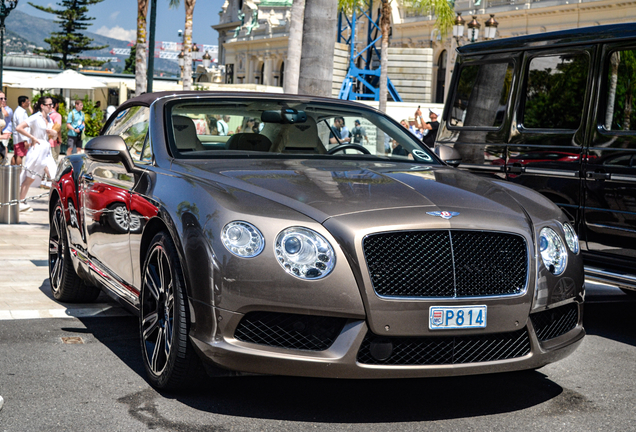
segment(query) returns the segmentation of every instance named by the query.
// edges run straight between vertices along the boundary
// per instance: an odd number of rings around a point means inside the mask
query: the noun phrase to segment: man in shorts
[[[28,119],[30,114],[32,114],[32,109],[30,106],[30,102],[29,97],[23,95],[18,97],[18,106],[15,111],[13,117],[13,132],[14,154],[11,161],[11,165],[21,165],[23,157],[26,156],[27,149],[25,144],[28,142],[29,138],[17,132],[16,127]]]
[[[69,113],[67,118],[68,140],[68,154],[82,153],[82,133],[85,127],[85,119],[83,111],[82,113],[83,105],[82,100],[75,100],[75,108]]]
[[[6,95],[0,91],[0,107],[5,125],[0,136],[0,163],[4,165],[8,163],[8,160],[6,159],[8,148],[8,142],[11,137],[13,129],[12,116],[13,118],[13,110],[7,105],[6,100]]]

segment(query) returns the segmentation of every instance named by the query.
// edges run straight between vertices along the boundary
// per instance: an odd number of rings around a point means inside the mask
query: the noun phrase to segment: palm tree
[[[147,82],[146,77],[146,66],[147,62],[146,47],[146,20],[148,9],[148,0],[138,0],[137,34],[136,45],[135,72],[135,96],[139,96],[146,91],[146,86]]]
[[[333,69],[333,58],[337,28],[337,20],[338,0],[311,0],[306,2],[304,13],[302,47],[299,75],[298,93],[321,96],[331,97],[332,93]]]
[[[291,12],[288,42],[287,58],[285,62],[284,93],[298,94],[298,89],[300,66],[303,38],[303,21],[305,10],[305,0],[295,0],[292,5]]]
[[[183,82],[183,90],[191,90],[192,86],[192,31],[193,11],[195,6],[196,0],[184,0],[186,13],[185,28],[183,44],[184,57]],[[169,4],[171,8],[177,8],[180,4],[180,0],[169,0]]]

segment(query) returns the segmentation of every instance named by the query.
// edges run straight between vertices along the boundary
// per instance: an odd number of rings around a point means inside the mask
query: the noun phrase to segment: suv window
[[[580,125],[586,93],[586,85],[589,68],[589,56],[585,53],[569,53],[560,55],[542,56],[533,58],[528,66],[525,106],[523,124],[525,128],[562,129],[576,130]]]
[[[514,67],[512,61],[502,63],[494,63],[466,65],[462,67],[449,120],[450,126],[459,127],[498,127],[502,125],[507,101],[510,91]]]
[[[632,131],[636,130],[636,110],[634,106],[634,99],[636,95],[636,50],[626,50],[622,51],[615,51],[609,58],[609,64],[607,70],[607,100],[604,126],[606,130],[621,131]]]
[[[125,141],[132,158],[136,161],[140,161],[142,149],[144,144],[149,125],[149,118],[150,108],[143,106],[135,106],[119,113],[114,121],[110,125],[104,135],[120,135]]]

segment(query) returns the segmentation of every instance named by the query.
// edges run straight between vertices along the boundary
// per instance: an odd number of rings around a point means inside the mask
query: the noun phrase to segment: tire
[[[68,242],[66,234],[66,225],[63,210],[61,205],[58,200],[50,219],[49,250],[49,278],[53,296],[57,300],[61,302],[78,303],[88,303],[93,301],[99,296],[100,292],[98,288],[86,285],[74,270],[68,246]]]
[[[189,322],[186,304],[184,280],[175,245],[168,233],[162,231],[155,235],[147,252],[143,270],[143,279],[140,297],[139,327],[143,361],[150,384],[156,388],[166,390],[181,390],[191,387],[201,376],[202,364],[188,338]]]

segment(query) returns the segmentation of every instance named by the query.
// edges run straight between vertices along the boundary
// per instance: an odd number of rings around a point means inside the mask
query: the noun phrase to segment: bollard
[[[19,199],[21,166],[15,165],[9,166],[0,166],[0,204],[4,204],[0,208],[0,224],[15,224],[19,223],[19,205],[16,203],[12,205],[5,205],[11,201]]]

